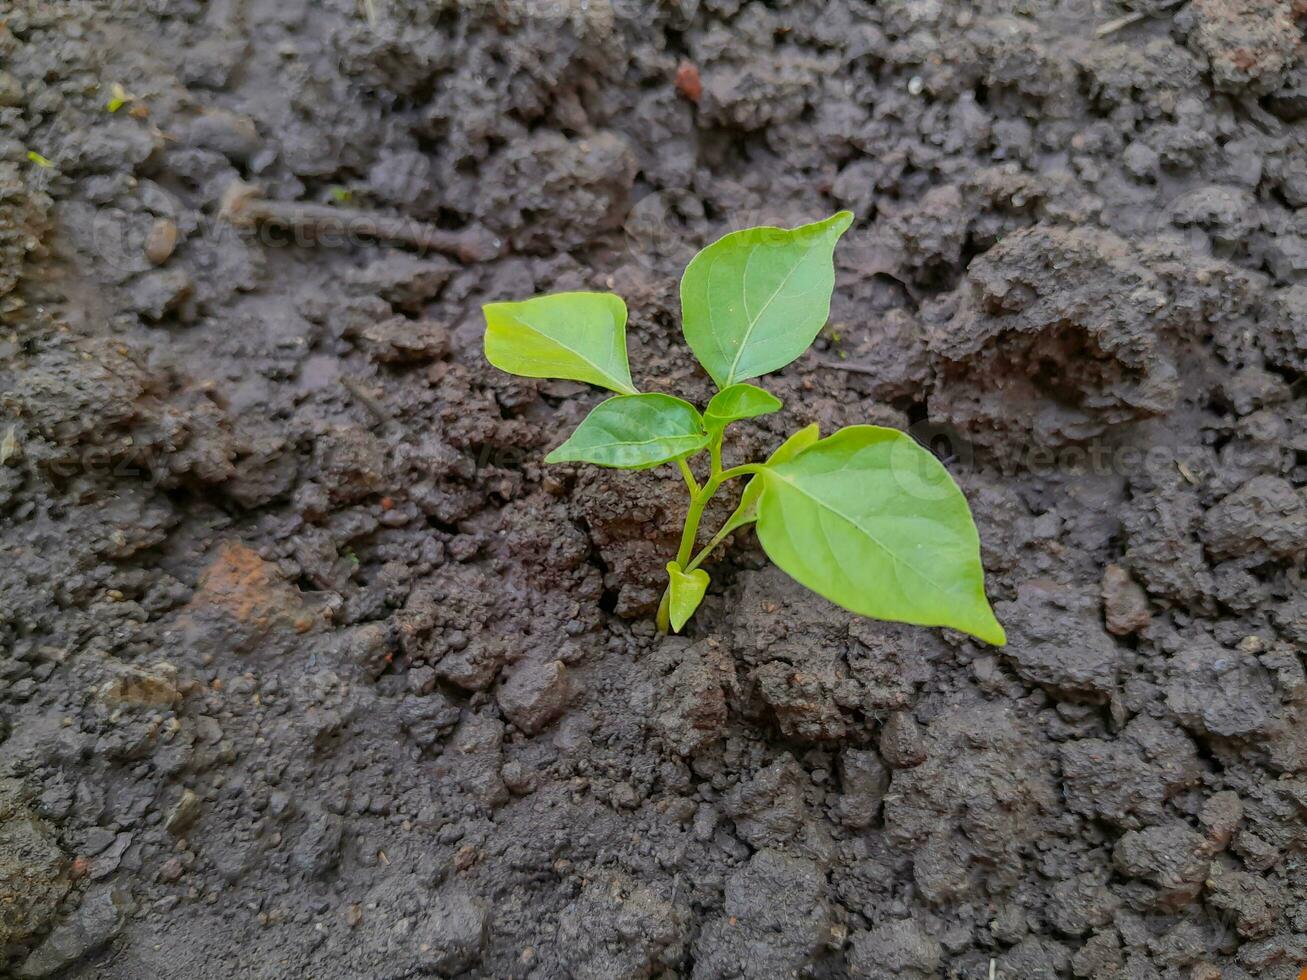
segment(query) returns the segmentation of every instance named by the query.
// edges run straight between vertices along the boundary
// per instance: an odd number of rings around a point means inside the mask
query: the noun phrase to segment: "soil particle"
[[[1165,690],[1167,706],[1184,726],[1194,732],[1226,737],[1254,738],[1269,733],[1278,710],[1278,701],[1270,675],[1255,657],[1238,650],[1229,650],[1206,638],[1179,641],[1180,648],[1170,660]]]
[[[841,824],[855,830],[866,828],[878,818],[883,800],[890,783],[890,772],[876,751],[848,748],[841,753],[839,763],[840,784],[842,791],[837,804],[836,815]]]
[[[581,980],[605,980],[612,977],[650,977],[679,963],[684,955],[689,931],[689,918],[685,909],[674,905],[651,889],[624,877],[605,877],[590,882],[577,899],[563,910],[559,918],[559,940],[569,974]]]
[[[563,712],[572,693],[572,686],[566,666],[561,661],[553,660],[543,663],[528,661],[514,668],[496,692],[496,700],[504,715],[519,729],[529,734],[538,732],[559,717]]]
[[[1216,89],[1262,95],[1277,88],[1285,73],[1300,57],[1301,33],[1294,16],[1301,16],[1292,3],[1269,0],[1200,0],[1193,4],[1189,13],[1195,23],[1189,42],[1194,51],[1208,59],[1213,83]]]
[[[1090,738],[1070,741],[1061,747],[1062,783],[1068,806],[1074,811],[1127,828],[1135,828],[1162,818],[1169,798],[1198,782],[1203,770],[1194,744],[1175,726],[1141,715],[1132,720],[1115,739]]]
[[[806,809],[804,789],[807,782],[806,775],[793,758],[786,757],[778,760],[760,771],[749,780],[738,785],[723,802],[723,811],[735,821],[737,832],[754,847],[761,848],[783,844],[791,840],[805,827]]]
[[[1041,582],[1032,582],[1019,588],[1017,601],[1000,605],[999,613],[1009,625],[1009,643],[1003,653],[1012,659],[1019,675],[1063,697],[1099,702],[1106,701],[1116,689],[1119,657],[1115,641],[1102,628],[1098,602],[1086,595],[1072,593]]]
[[[936,976],[943,957],[943,951],[939,941],[911,919],[885,922],[868,932],[853,937],[848,961],[851,975],[886,980],[893,977],[924,978]]]
[[[1258,476],[1221,500],[1206,513],[1201,528],[1202,537],[1210,553],[1217,558],[1235,558],[1261,554],[1290,560],[1307,552],[1307,494],[1283,479],[1270,476]]]
[[[1213,906],[1234,916],[1239,935],[1250,938],[1265,936],[1275,929],[1286,902],[1286,898],[1281,887],[1273,881],[1248,872],[1228,870],[1215,865],[1207,884],[1210,900]]]
[[[692,755],[722,736],[728,720],[727,696],[736,693],[735,663],[718,642],[711,639],[692,646],[667,643],[658,655],[671,669],[660,681],[657,697],[657,713],[654,720],[658,730],[671,748],[682,756]]]
[[[722,913],[705,922],[693,945],[694,977],[699,980],[723,976],[757,977],[786,975],[807,962],[830,938],[831,916],[825,877],[817,863],[764,847],[725,879]]]
[[[418,969],[423,973],[446,977],[452,977],[466,972],[478,963],[487,938],[490,919],[484,904],[471,895],[455,891],[443,892],[423,911],[421,920],[414,930],[411,940],[416,945]]]
[[[1205,838],[1181,824],[1168,824],[1128,832],[1120,838],[1113,850],[1114,864],[1119,872],[1147,884],[1142,887],[1127,889],[1131,902],[1141,909],[1149,908],[1174,912],[1188,905],[1196,898],[1206,879],[1210,860],[1210,851]]]
[[[928,756],[928,751],[919,726],[909,712],[895,712],[890,715],[882,729],[879,744],[880,755],[890,767],[901,769],[911,768],[925,762]]]
[[[1013,716],[999,708],[977,705],[964,712],[936,719],[926,728],[927,760],[915,768],[896,771],[883,807],[887,835],[900,846],[914,849],[913,879],[930,902],[946,901],[1019,878],[1022,872],[1022,839],[1028,839],[1056,798],[1053,781],[1031,737]]]
[[[96,886],[83,896],[75,912],[53,929],[49,935],[23,964],[15,975],[21,978],[37,978],[51,976],[103,947],[116,937],[125,926],[129,900],[109,886]]]
[[[1121,901],[1107,886],[1106,875],[1098,872],[1086,872],[1057,883],[1050,891],[1047,912],[1050,923],[1061,933],[1068,936],[1082,936],[1111,922]]]
[[[17,779],[3,778],[0,782],[0,948],[23,949],[35,937],[42,934],[57,914],[59,903],[71,887],[67,858],[47,823],[28,808],[21,783]]]
[[[1117,565],[1108,565],[1104,570],[1101,586],[1101,592],[1107,631],[1116,636],[1126,636],[1143,630],[1152,622],[1147,596],[1143,589],[1130,577],[1129,572]]]
[[[322,878],[334,867],[339,859],[344,827],[341,817],[312,806],[306,813],[304,826],[290,852],[291,864],[309,880]]]

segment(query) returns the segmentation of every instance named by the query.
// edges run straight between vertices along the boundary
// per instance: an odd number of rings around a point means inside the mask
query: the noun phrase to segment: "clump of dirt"
[[[1301,582],[1307,551],[1307,88],[1302,5],[1285,0],[1094,4],[452,2],[307,0],[150,4],[14,0],[0,19],[0,971],[21,977],[622,977],[1295,978],[1307,961],[1307,606]],[[787,406],[731,436],[729,459],[762,456],[798,425],[872,422],[907,428],[942,455],[973,503],[1007,648],[845,614],[771,569],[747,529],[714,561],[709,597],[685,637],[657,637],[650,621],[685,503],[680,476],[543,466],[543,456],[597,400],[583,385],[505,377],[482,360],[479,303],[567,289],[614,289],[626,298],[637,379],[703,402],[711,386],[678,339],[677,276],[694,250],[733,227],[805,222],[847,205],[859,218],[839,248],[831,323],[810,353],[764,382]],[[229,220],[253,187],[267,206]]]

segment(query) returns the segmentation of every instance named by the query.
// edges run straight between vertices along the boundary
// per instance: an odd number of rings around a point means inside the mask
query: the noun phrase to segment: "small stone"
[[[109,707],[127,706],[138,707],[171,707],[182,699],[177,684],[177,670],[173,665],[162,662],[147,670],[133,667],[126,668],[116,677],[102,685],[98,692],[98,699]]]
[[[567,670],[561,661],[554,660],[546,663],[525,662],[516,668],[497,692],[497,700],[501,709],[511,722],[524,732],[531,734],[539,731],[560,716],[565,708],[571,689]]]
[[[172,857],[161,866],[158,875],[160,880],[166,882],[175,882],[181,878],[184,872],[184,866],[179,857]]]
[[[177,803],[168,814],[164,824],[166,830],[175,837],[179,837],[186,833],[194,824],[200,815],[201,809],[201,800],[192,790],[185,789]]]
[[[1146,593],[1121,566],[1110,564],[1104,570],[1101,587],[1107,631],[1118,636],[1129,635],[1147,627],[1152,621]]]
[[[920,729],[915,719],[910,713],[901,711],[892,713],[882,729],[879,746],[881,756],[887,764],[895,768],[911,768],[921,764],[927,757],[927,752]]]
[[[178,239],[178,229],[175,222],[167,218],[158,218],[153,223],[146,239],[145,250],[146,257],[152,264],[157,266],[163,264],[174,252]]]
[[[362,906],[356,902],[347,907],[345,914],[345,922],[348,927],[354,928],[361,924],[364,918]]]

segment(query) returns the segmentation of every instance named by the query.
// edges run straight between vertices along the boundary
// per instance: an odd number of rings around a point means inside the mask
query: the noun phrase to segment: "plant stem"
[[[758,473],[765,469],[764,464],[744,464],[727,469],[721,469],[720,439],[716,442],[713,461],[713,472],[703,487],[692,490],[690,503],[686,516],[676,561],[684,569],[688,570],[697,566],[731,529],[724,527],[688,568],[704,510],[723,482],[733,479]],[[657,613],[656,624],[660,633],[668,633],[670,625],[669,618],[670,587],[664,591]],[[687,483],[693,479],[685,462],[680,460],[683,472],[687,477]]]
[[[677,461],[681,472],[685,480],[689,492],[692,497],[698,493],[700,488],[685,458],[681,457]]]
[[[745,464],[721,471],[712,475],[700,491],[693,496],[687,513],[677,557],[677,562],[684,568],[691,559],[703,511],[722,483],[728,480],[760,472],[764,469],[763,464]]]
[[[699,566],[717,546],[721,544],[732,532],[742,525],[732,526],[728,523],[722,527],[703,549],[693,558],[689,565],[685,566],[684,571],[688,573],[699,567]]]

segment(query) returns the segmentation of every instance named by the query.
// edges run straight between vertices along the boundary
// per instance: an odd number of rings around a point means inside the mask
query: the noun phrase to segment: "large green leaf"
[[[613,397],[596,406],[565,442],[546,457],[546,463],[575,461],[622,469],[646,469],[701,450],[707,445],[709,439],[698,411],[689,403],[665,394],[647,393]]]
[[[783,570],[810,589],[861,615],[922,625],[954,627],[998,646],[1006,638],[986,599],[978,535],[962,493],[939,461],[904,432],[875,426],[851,426],[764,470],[756,531],[767,555]]]
[[[708,573],[698,568],[686,573],[677,562],[671,561],[665,566],[669,576],[669,621],[674,631],[679,633],[701,603],[710,580]]]
[[[705,424],[710,431],[723,428],[731,422],[777,412],[782,406],[782,402],[768,391],[748,383],[737,383],[718,392],[710,401],[704,413]]]
[[[504,371],[526,377],[568,379],[592,384],[623,394],[635,393],[628,362],[625,332],[627,310],[621,298],[610,293],[572,292],[534,297],[525,301],[488,303],[482,308],[487,322],[484,347],[488,362]]]
[[[687,266],[681,282],[682,328],[687,342],[720,389],[777,369],[798,358],[810,345],[827,320],[834,282],[833,253],[836,242],[853,221],[851,212],[842,211],[825,220],[791,229],[756,227],[729,234],[700,251]]]

